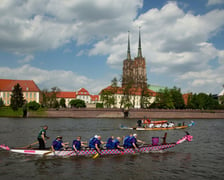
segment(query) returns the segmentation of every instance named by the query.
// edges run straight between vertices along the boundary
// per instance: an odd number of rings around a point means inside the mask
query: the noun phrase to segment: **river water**
[[[106,156],[95,159],[84,157],[45,157],[45,158],[33,155],[18,154],[0,150],[0,179],[86,179],[101,179],[109,180],[114,179],[118,180],[122,179],[127,180],[163,179],[203,179],[201,180],[212,179],[218,180],[224,179],[224,142],[223,138],[224,120],[212,119],[197,119],[194,126],[186,130],[193,136],[193,141],[181,144],[162,153],[156,153],[116,156]],[[51,137],[47,142],[47,146],[50,146],[55,137],[59,135],[63,136],[63,140],[71,142],[76,136],[81,135],[83,140],[87,140],[92,136],[97,134],[102,136],[102,140],[106,140],[110,135],[119,136],[123,136],[135,131],[129,130],[120,130],[118,125],[123,124],[127,126],[134,126],[137,120],[123,119],[95,119],[49,118],[0,118],[0,144],[5,144],[11,147],[23,147],[36,141],[36,138],[41,126],[46,124],[50,127],[47,131],[47,135]],[[165,131],[138,131],[138,138],[150,143],[153,136],[163,137]],[[184,130],[169,130],[167,137],[167,142],[174,142],[185,135]],[[172,120],[176,123],[185,121],[186,123],[191,121],[189,118],[182,120]]]

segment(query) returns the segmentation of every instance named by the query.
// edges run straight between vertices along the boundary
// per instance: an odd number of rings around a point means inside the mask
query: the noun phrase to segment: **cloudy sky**
[[[142,54],[146,58],[148,83],[149,84],[171,87],[175,86],[181,88],[183,93],[188,92],[198,93],[203,92],[215,94],[221,92],[224,81],[224,0],[178,0],[174,1],[158,0],[37,0],[0,0],[0,78],[7,79],[32,79],[42,89],[57,86],[63,91],[75,91],[83,87],[93,94],[97,94],[103,88],[111,84],[111,80],[115,77],[120,80],[122,73],[122,64],[126,56],[128,31],[130,31],[131,51],[132,58],[136,57],[138,45],[138,32],[140,26],[142,41]]]

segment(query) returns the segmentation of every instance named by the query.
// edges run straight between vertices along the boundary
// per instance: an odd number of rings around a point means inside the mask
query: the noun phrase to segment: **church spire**
[[[130,46],[129,32],[128,30],[128,44],[127,55],[127,59],[130,60],[131,60]]]
[[[138,53],[137,57],[142,57],[141,46],[141,40],[140,27],[139,28],[139,42],[138,49]]]

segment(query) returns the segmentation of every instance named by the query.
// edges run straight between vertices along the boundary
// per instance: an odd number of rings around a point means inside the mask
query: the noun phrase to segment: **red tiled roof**
[[[94,101],[99,101],[99,95],[91,95],[91,100]]]
[[[89,92],[84,88],[82,88],[78,91],[77,95],[89,95],[90,96]]]
[[[57,98],[76,98],[76,92],[58,92],[56,95]]]
[[[139,95],[140,97],[141,93],[141,88],[131,88],[129,91],[131,95]],[[117,92],[115,93],[120,94],[124,94],[124,88],[121,87],[117,87]],[[115,89],[114,88],[110,86],[108,86],[108,87],[102,90],[101,90],[100,94],[101,94],[103,90],[107,90],[111,91]],[[154,96],[156,96],[156,92],[153,91],[149,89],[148,90],[149,95]]]
[[[33,80],[18,80],[4,79],[0,79],[0,91],[12,91],[15,85],[18,84],[22,87],[22,91],[25,92],[39,92],[40,90]]]

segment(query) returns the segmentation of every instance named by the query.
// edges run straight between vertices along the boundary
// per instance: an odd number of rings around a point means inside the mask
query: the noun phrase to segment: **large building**
[[[122,87],[129,86],[137,88],[143,88],[147,87],[147,83],[146,64],[145,59],[142,55],[141,42],[141,35],[139,30],[139,35],[138,52],[137,57],[135,57],[133,61],[133,59],[131,59],[130,45],[129,33],[128,36],[128,44],[127,53],[127,57],[123,62],[123,68],[122,83]]]
[[[61,91],[56,93],[57,100],[60,101],[60,99],[64,98],[65,99],[65,103],[66,107],[70,107],[70,104],[69,104],[71,100],[79,99],[84,101],[86,103],[87,107],[96,107],[96,103],[100,102],[99,101],[99,95],[93,95],[88,92],[85,88],[82,88],[80,89],[76,92],[67,92]]]
[[[40,95],[40,90],[33,80],[20,80],[4,79],[0,79],[0,98],[3,100],[4,104],[4,105],[9,106],[10,104],[11,99],[11,95],[15,85],[19,84],[22,89],[23,94],[24,98],[27,102],[34,101],[35,101],[38,103],[39,103]]]
[[[155,101],[156,92],[148,88],[147,81],[146,67],[146,63],[145,59],[142,55],[141,42],[141,34],[139,29],[139,34],[138,51],[137,55],[133,60],[131,57],[130,46],[130,42],[129,33],[128,35],[128,39],[127,56],[123,63],[123,64],[122,87],[114,88],[116,89],[115,91],[113,86],[109,86],[101,91],[100,94],[104,91],[108,91],[115,92],[114,96],[115,100],[115,105],[114,103],[113,107],[120,108],[125,108],[124,102],[126,98],[131,103],[131,107],[136,108],[140,108],[142,107],[141,103],[143,96],[143,91],[148,94],[147,101],[149,103],[147,106]],[[126,91],[126,90],[128,89],[128,95]]]

